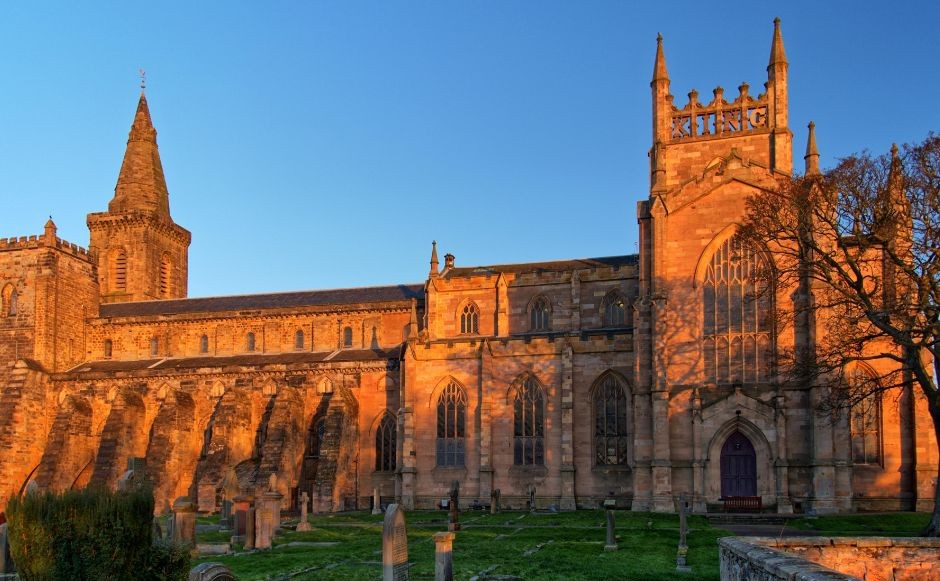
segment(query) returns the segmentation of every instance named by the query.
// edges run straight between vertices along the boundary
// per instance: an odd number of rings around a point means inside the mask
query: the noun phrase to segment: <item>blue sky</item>
[[[887,151],[891,143],[917,141],[940,128],[937,22],[940,14],[937,2],[794,2],[733,4],[600,2],[498,1],[3,3],[0,7],[0,51],[4,54],[0,95],[0,237],[36,234],[51,213],[63,238],[87,246],[86,213],[104,210],[111,197],[138,95],[138,68],[147,69],[147,89],[176,222],[192,231],[189,286],[191,296],[420,282],[426,275],[432,238],[462,266],[634,253],[636,248],[636,202],[648,194],[647,151],[650,145],[650,82],[657,31],[663,34],[673,93],[681,106],[693,87],[706,99],[717,84],[733,97],[743,80],[758,94],[766,77],[773,18],[780,15],[790,69],[790,117],[799,169],[809,120],[814,119],[824,167],[857,150]]]

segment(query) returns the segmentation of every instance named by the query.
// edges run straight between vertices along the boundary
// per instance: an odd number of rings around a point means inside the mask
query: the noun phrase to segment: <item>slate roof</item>
[[[164,371],[241,366],[261,367],[267,365],[284,365],[326,362],[378,361],[399,358],[400,348],[396,346],[388,349],[346,349],[333,352],[298,352],[263,354],[240,354],[228,356],[204,356],[138,360],[98,360],[85,362],[69,370],[68,374],[131,372],[148,369]]]
[[[596,268],[618,268],[626,266],[634,266],[638,264],[638,254],[606,257],[537,262],[499,265],[451,268],[444,274],[444,278],[456,277],[475,276],[490,274],[507,273],[551,272],[580,270]]]
[[[384,286],[261,294],[146,301],[104,304],[100,306],[99,317],[109,317],[163,315],[206,312],[218,312],[302,307],[404,301],[423,298],[424,284]]]

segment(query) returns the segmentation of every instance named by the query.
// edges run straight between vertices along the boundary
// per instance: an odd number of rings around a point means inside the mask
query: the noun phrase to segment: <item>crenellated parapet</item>
[[[724,97],[724,89],[719,86],[714,89],[712,102],[705,104],[699,103],[698,92],[694,89],[688,94],[689,100],[681,110],[672,104],[674,98],[671,94],[667,96],[667,101],[672,108],[670,140],[672,142],[711,138],[727,137],[735,134],[756,133],[766,133],[770,130],[768,119],[770,105],[767,92],[754,97],[749,94],[749,84],[743,83],[738,87],[739,95],[729,103]]]
[[[46,238],[42,235],[30,235],[17,237],[0,238],[0,252],[19,250],[25,250],[52,247],[63,252],[87,261],[92,259],[92,253],[87,249],[78,245],[56,237],[53,244],[49,245]]]

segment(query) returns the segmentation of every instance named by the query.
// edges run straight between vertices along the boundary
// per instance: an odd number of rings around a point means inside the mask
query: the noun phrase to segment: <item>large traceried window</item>
[[[465,392],[456,382],[450,382],[443,390],[438,400],[437,411],[437,432],[436,453],[438,466],[464,466],[465,460],[466,415],[467,397]]]
[[[722,244],[715,252],[706,270],[703,282],[704,325],[703,330],[703,353],[706,382],[720,384],[759,383],[768,380],[772,355],[771,340],[773,305],[772,289],[756,275],[764,268],[763,259],[758,251],[737,236],[733,236]]]
[[[479,334],[479,309],[474,303],[468,303],[463,308],[460,314],[460,334]]]
[[[397,426],[394,418],[391,414],[386,412],[379,424],[376,430],[375,443],[375,470],[379,472],[393,472],[396,468],[396,444]]]
[[[594,418],[595,426],[594,430],[595,464],[599,466],[609,465],[628,465],[629,461],[628,453],[631,439],[629,429],[629,404],[625,388],[621,381],[612,374],[607,374],[595,389],[593,396]]]
[[[854,464],[880,465],[882,461],[882,409],[880,393],[878,389],[877,383],[872,375],[862,368],[856,368],[848,371],[847,378],[850,384],[849,389],[861,390],[861,393],[871,392],[851,406],[850,413],[850,423],[852,458]]]
[[[546,297],[540,296],[533,301],[530,308],[530,331],[547,331],[551,329],[551,307],[550,303]]]
[[[514,396],[514,464],[522,466],[539,465],[544,465],[544,401],[541,387],[534,378],[529,377],[516,388]]]

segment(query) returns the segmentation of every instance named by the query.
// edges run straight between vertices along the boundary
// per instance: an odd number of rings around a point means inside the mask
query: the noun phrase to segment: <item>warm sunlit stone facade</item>
[[[440,264],[434,247],[427,281],[411,285],[187,299],[189,232],[174,223],[148,106],[141,94],[114,197],[105,212],[89,214],[90,246],[87,251],[58,238],[51,219],[42,235],[0,240],[0,508],[32,479],[41,488],[60,490],[92,484],[114,486],[131,457],[145,457],[160,509],[179,495],[192,495],[204,511],[216,510],[221,495],[252,494],[274,476],[288,506],[307,490],[322,511],[368,506],[374,489],[409,508],[436,507],[454,480],[460,480],[462,504],[487,503],[498,488],[504,506],[524,507],[533,486],[537,507],[591,507],[608,497],[633,510],[672,511],[677,494],[684,493],[700,511],[728,496],[760,496],[764,506],[781,512],[930,508],[937,467],[937,450],[924,404],[911,389],[886,394],[850,420],[834,423],[813,413],[821,387],[780,382],[774,372],[775,351],[809,340],[815,331],[797,323],[778,333],[768,313],[802,299],[783,290],[760,301],[747,301],[748,269],[764,258],[734,237],[746,197],[793,171],[786,60],[779,26],[775,26],[765,92],[755,96],[745,84],[733,98],[716,89],[711,103],[700,103],[694,91],[681,109],[673,101],[662,43],[658,43],[652,84],[653,116],[649,198],[638,204],[640,247],[637,255],[478,267],[459,266],[451,254]],[[817,161],[814,143],[807,151],[807,164]]]

